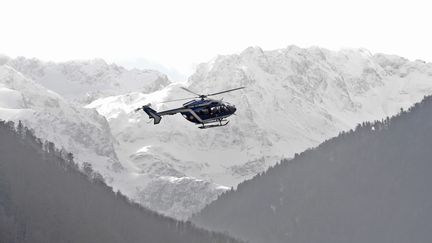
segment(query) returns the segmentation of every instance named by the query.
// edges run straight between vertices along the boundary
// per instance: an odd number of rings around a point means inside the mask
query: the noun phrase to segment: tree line
[[[0,243],[43,242],[216,242],[240,242],[223,234],[200,229],[189,222],[178,221],[164,216],[141,206],[131,200],[120,192],[114,192],[112,188],[106,184],[102,176],[97,172],[93,170],[90,163],[84,163],[80,167],[74,160],[73,154],[63,149],[56,147],[54,143],[37,138],[32,130],[24,126],[20,120],[17,124],[11,121],[0,120]]]

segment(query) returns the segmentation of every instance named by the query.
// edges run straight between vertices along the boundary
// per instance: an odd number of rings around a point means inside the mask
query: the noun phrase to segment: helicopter
[[[236,107],[233,105],[223,101],[207,98],[207,97],[242,89],[246,87],[241,87],[205,95],[199,94],[184,87],[180,87],[184,90],[197,96],[193,97],[172,100],[161,102],[164,103],[173,102],[177,101],[194,99],[183,104],[182,107],[158,112],[151,108],[150,109],[150,104],[145,105],[136,109],[135,112],[142,110],[149,116],[149,119],[154,119],[154,125],[159,124],[163,115],[173,115],[179,113],[187,120],[198,125],[200,129],[218,127],[227,125],[229,122],[226,118],[232,115],[236,112]]]

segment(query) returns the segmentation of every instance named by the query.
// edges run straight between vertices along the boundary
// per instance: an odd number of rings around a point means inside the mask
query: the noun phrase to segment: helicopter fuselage
[[[186,109],[180,112],[184,118],[191,122],[198,124],[202,124],[220,121],[225,118],[230,116],[235,113],[236,109],[235,106],[221,101],[210,99],[204,99],[200,100],[193,100],[182,105]]]

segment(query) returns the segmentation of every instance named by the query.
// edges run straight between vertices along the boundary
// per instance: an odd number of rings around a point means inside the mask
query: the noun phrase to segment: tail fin
[[[160,123],[162,117],[159,114],[158,116],[158,112],[154,110],[151,107],[150,109],[150,104],[146,105],[145,104],[142,108],[143,111],[148,114],[150,119],[154,119],[154,123],[155,125]]]

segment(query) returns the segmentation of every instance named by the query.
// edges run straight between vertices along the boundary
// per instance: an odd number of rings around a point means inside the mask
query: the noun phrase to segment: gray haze
[[[224,194],[200,213],[192,218],[193,223],[210,229],[225,232],[252,242],[339,243],[352,243],[377,242],[384,243],[429,242],[432,237],[432,151],[431,147],[432,131],[432,97],[428,97],[407,112],[403,111],[398,116],[375,123],[364,123],[355,129],[325,142],[316,148],[305,151],[291,160],[286,160],[254,178],[239,185],[237,190]]]
[[[119,193],[115,193],[105,184],[101,175],[93,171],[89,163],[85,163],[81,172],[73,160],[73,155],[62,150],[58,150],[53,143],[47,142],[43,143],[19,122],[16,132],[14,123],[0,121],[0,243],[29,242],[33,243],[68,242],[92,243],[101,242],[107,243],[112,242],[152,242],[156,243],[161,242],[238,242],[222,234],[213,233],[195,228],[188,222],[180,222],[163,216],[132,203],[124,196]]]

